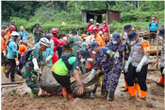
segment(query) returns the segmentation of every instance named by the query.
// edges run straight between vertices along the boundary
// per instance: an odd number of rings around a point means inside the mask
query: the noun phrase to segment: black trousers
[[[66,89],[68,93],[72,93],[71,86],[70,77],[68,76],[60,76],[53,72],[52,73],[57,82],[64,88],[66,88]]]
[[[136,72],[136,67],[135,67],[131,64],[130,64],[128,69],[128,73],[126,75],[126,80],[128,84],[128,86],[134,86],[136,76],[137,77],[138,82],[140,86],[141,90],[146,91],[147,91],[146,78],[147,76],[148,64],[143,66],[141,71],[140,72]]]
[[[15,59],[8,59],[9,63],[10,63],[10,67],[7,71],[6,74],[9,74],[11,78],[11,80],[15,80],[15,76],[16,64]]]

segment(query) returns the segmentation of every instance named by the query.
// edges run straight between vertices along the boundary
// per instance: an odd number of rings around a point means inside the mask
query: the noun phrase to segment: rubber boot
[[[102,85],[101,92],[101,96],[106,97],[107,95],[106,86],[104,85]]]
[[[68,94],[68,99],[72,99],[73,97],[73,93],[69,93],[71,94]]]
[[[136,99],[135,94],[135,86],[128,86],[128,92],[130,97],[129,100],[135,100]]]
[[[162,87],[164,87],[165,83],[164,76],[162,76],[161,75],[160,80],[157,84]]]
[[[62,93],[65,98],[67,98],[67,92],[66,88],[62,88]]]
[[[146,100],[147,92],[148,91],[145,91],[141,90],[141,93],[140,98],[144,100]]]
[[[140,97],[141,91],[140,92],[140,87],[138,83],[135,83],[135,89],[137,93],[138,97]]]
[[[107,100],[107,101],[111,101],[110,102],[114,100],[114,93],[115,92],[111,91],[108,93]]]

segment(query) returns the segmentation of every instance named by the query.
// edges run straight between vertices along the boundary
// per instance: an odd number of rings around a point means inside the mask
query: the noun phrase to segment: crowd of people
[[[90,18],[89,24],[87,28],[87,34],[79,35],[77,31],[73,30],[71,35],[59,35],[59,29],[55,28],[56,27],[52,28],[51,33],[44,33],[38,23],[33,30],[35,44],[33,46],[28,40],[29,35],[23,26],[20,26],[20,33],[15,25],[12,20],[10,25],[6,28],[2,28],[1,33],[1,46],[2,66],[6,66],[9,65],[9,67],[5,72],[5,76],[15,83],[15,73],[23,77],[26,81],[27,86],[31,89],[30,97],[37,97],[40,90],[40,85],[39,83],[41,74],[45,74],[42,71],[42,67],[48,66],[52,72],[52,74],[55,79],[62,87],[62,95],[65,97],[70,99],[74,97],[73,91],[72,91],[70,79],[73,75],[79,85],[78,94],[83,94],[84,90],[84,86],[85,82],[91,81],[99,70],[99,74],[104,75],[101,85],[101,95],[107,98],[108,101],[113,101],[115,92],[119,81],[120,76],[122,72],[124,73],[125,83],[125,88],[124,92],[128,92],[130,101],[136,99],[136,90],[137,92],[137,96],[142,99],[146,99],[147,95],[147,87],[146,80],[148,69],[148,60],[150,53],[150,46],[149,42],[138,35],[135,28],[128,24],[123,27],[124,35],[123,37],[119,32],[114,32],[111,36],[108,25],[105,20],[103,23],[103,27],[99,27],[99,23],[93,24],[94,20]],[[159,30],[159,35],[162,40],[162,47],[161,58],[160,63],[161,77],[159,84],[164,86],[165,82],[164,80],[165,68],[165,46],[164,27]],[[89,73],[85,80],[82,79],[81,74],[86,74]],[[72,52],[65,52],[65,47],[69,47]]]

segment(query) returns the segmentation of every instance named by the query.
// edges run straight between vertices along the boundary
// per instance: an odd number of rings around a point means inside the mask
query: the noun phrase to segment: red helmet
[[[152,20],[155,20],[155,17],[152,17]]]
[[[17,28],[13,25],[10,25],[9,28],[10,31],[15,31],[16,29]]]
[[[1,34],[2,36],[6,35],[6,30],[1,30]]]
[[[54,34],[58,34],[59,31],[58,28],[52,28],[52,33]]]

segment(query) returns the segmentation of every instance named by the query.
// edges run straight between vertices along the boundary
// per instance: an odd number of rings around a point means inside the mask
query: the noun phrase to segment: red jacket
[[[98,29],[96,26],[96,31],[97,33],[102,30],[104,29],[102,27],[98,27]]]
[[[91,33],[95,31],[93,30],[95,26],[93,24],[89,24],[88,27],[87,32],[91,32]]]
[[[53,34],[51,38],[54,42],[54,46],[53,51],[55,52],[58,45],[60,45],[60,41],[57,37],[56,38]]]
[[[107,33],[109,32],[109,28],[107,24],[105,26],[104,24],[103,31]]]

